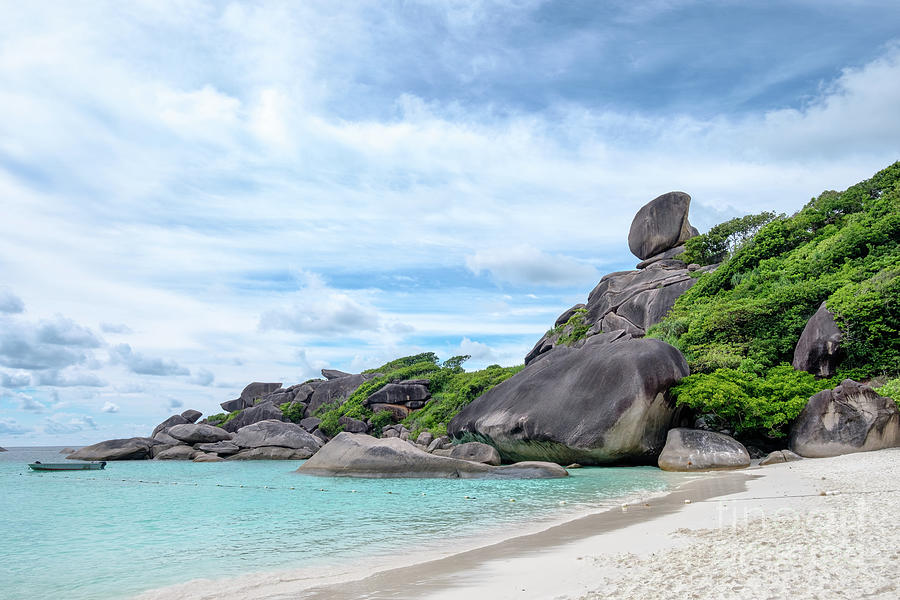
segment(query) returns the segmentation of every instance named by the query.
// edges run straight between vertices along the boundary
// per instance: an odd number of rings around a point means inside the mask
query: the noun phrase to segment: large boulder
[[[687,221],[691,198],[688,194],[681,192],[669,192],[658,197],[641,208],[633,219],[628,236],[629,249],[642,261],[681,244],[692,237],[698,235],[698,231]]]
[[[300,421],[299,425],[303,428],[310,432],[312,432],[316,430],[323,420],[317,417],[306,417]]]
[[[427,401],[431,396],[426,383],[422,383],[418,380],[414,381],[403,381],[396,383],[390,383],[386,385],[379,390],[368,396],[364,403],[367,407],[373,404],[398,405],[406,405],[412,402]]]
[[[809,458],[828,457],[851,453],[883,449],[900,445],[900,411],[892,399],[880,396],[870,387],[846,378],[841,384],[832,390],[824,390],[812,396],[792,426],[789,439],[789,448],[798,455]]]
[[[252,382],[243,389],[239,398],[231,401],[225,402],[220,405],[226,412],[232,412],[253,406],[257,400],[281,388],[283,383]]]
[[[176,445],[165,450],[159,453],[154,454],[154,460],[191,460],[201,452],[187,445]]]
[[[321,375],[327,379],[325,380],[332,380],[350,376],[351,374],[339,370],[333,369],[321,369]]]
[[[673,428],[668,433],[666,443],[658,459],[658,466],[664,471],[703,471],[747,468],[750,464],[750,456],[746,448],[739,442],[727,435],[705,430],[682,428]]]
[[[304,449],[314,452],[320,448],[321,444],[320,440],[296,424],[273,420],[267,420],[246,426],[237,431],[232,441],[242,449],[275,446],[296,449]]]
[[[170,445],[175,445],[184,443],[174,438],[167,433],[162,431],[153,436],[153,439],[163,444]]]
[[[305,448],[291,448],[276,446],[265,446],[245,449],[227,458],[227,460],[303,460],[308,458],[313,455],[313,451]]]
[[[448,434],[458,441],[481,441],[497,448],[504,461],[531,460],[548,460],[562,464],[654,463],[663,447],[666,434],[676,411],[668,392],[669,388],[689,373],[685,359],[677,349],[659,340],[621,338],[605,343],[602,336],[593,336],[579,349],[560,347],[478,398],[461,411],[448,425]]]
[[[220,441],[220,442],[200,444],[194,446],[196,449],[205,453],[213,453],[221,455],[228,455],[236,453],[240,450],[240,447],[232,441]]]
[[[172,415],[155,427],[150,436],[151,438],[155,438],[158,433],[167,431],[170,427],[181,424],[187,424],[190,422],[182,415]]]
[[[320,382],[315,388],[308,400],[307,414],[313,414],[317,409],[326,404],[336,403],[341,404],[363,383],[373,377],[370,375],[356,374]]]
[[[387,438],[377,439],[367,435],[341,432],[306,462],[297,469],[298,473],[325,476],[384,478],[552,478],[568,476],[567,471],[558,465],[550,463],[522,463],[499,467],[447,457],[436,456],[423,451],[397,438]]]
[[[231,439],[232,434],[221,428],[206,424],[183,424],[176,425],[168,429],[167,433],[174,438],[187,444],[210,443]]]
[[[196,423],[198,419],[202,416],[202,412],[193,409],[189,409],[184,411],[181,415],[188,423]]]
[[[236,432],[241,428],[261,421],[270,420],[281,420],[286,421],[282,411],[279,407],[270,402],[263,402],[255,406],[244,409],[236,416],[231,420],[224,424],[222,428],[229,432]]]
[[[819,377],[830,377],[834,375],[840,356],[842,334],[835,321],[833,315],[827,308],[824,301],[806,324],[794,350],[792,365],[795,369],[809,372]]]
[[[760,461],[759,466],[765,466],[802,460],[802,457],[789,450],[777,450],[770,453]]]
[[[108,440],[82,448],[65,458],[74,460],[97,461],[132,460],[144,460],[150,458],[151,447],[160,444],[151,438],[139,437],[132,438]]]
[[[449,457],[482,463],[496,466],[501,464],[501,460],[498,450],[492,446],[478,442],[468,442],[451,447]]]
[[[346,431],[350,433],[367,433],[369,429],[369,425],[364,421],[347,416],[341,416],[338,420],[339,425],[343,426],[343,431]]]
[[[221,462],[225,459],[214,453],[210,453],[198,452],[196,456],[192,459],[194,463],[195,462]]]

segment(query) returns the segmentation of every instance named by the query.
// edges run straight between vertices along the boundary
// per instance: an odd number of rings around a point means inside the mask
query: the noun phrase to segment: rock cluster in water
[[[372,432],[372,423],[344,416],[338,421],[344,432],[332,439],[320,429],[321,420],[313,414],[325,404],[342,404],[364,383],[377,376],[322,369],[323,378],[284,388],[281,383],[253,382],[243,389],[239,398],[221,403],[229,418],[197,422],[202,414],[192,409],[165,419],[146,437],[110,440],[81,449],[67,457],[88,460],[130,460],[139,459],[211,461],[269,459],[310,459],[299,469],[300,473],[361,477],[565,477],[564,464],[656,464],[666,470],[686,471],[743,468],[766,453],[745,447],[726,433],[680,427],[695,420],[675,407],[668,389],[690,372],[679,350],[659,340],[642,338],[651,326],[659,322],[702,272],[713,270],[717,265],[702,267],[679,260],[685,241],[698,234],[688,221],[690,195],[670,191],[639,209],[628,234],[628,246],[641,261],[635,270],[606,274],[584,302],[563,312],[525,358],[526,368],[471,402],[448,424],[448,436],[436,437],[425,431],[414,440],[400,422]],[[762,465],[900,445],[900,414],[895,403],[856,381],[846,380],[833,390],[826,390],[812,397],[790,431],[790,448],[772,452],[761,461]],[[842,334],[824,303],[808,322],[794,351],[794,367],[824,377],[832,375],[840,358]],[[397,422],[431,401],[428,379],[393,381],[370,395],[363,404],[374,412],[390,411]]]

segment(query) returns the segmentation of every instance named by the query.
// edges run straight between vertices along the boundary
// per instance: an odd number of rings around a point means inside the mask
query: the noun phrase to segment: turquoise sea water
[[[514,529],[517,524],[555,521],[568,514],[609,506],[622,497],[662,491],[683,481],[683,477],[650,468],[588,468],[572,470],[569,478],[554,480],[491,481],[467,480],[373,480],[308,477],[293,472],[303,461],[265,461],[202,463],[174,461],[113,461],[102,471],[39,473],[28,470],[27,462],[65,462],[58,448],[10,448],[0,458],[0,600],[65,598],[69,600],[127,598],[145,590],[199,578],[217,578],[245,573],[321,565],[377,555],[402,543],[405,553],[418,544],[447,545],[451,540]]]

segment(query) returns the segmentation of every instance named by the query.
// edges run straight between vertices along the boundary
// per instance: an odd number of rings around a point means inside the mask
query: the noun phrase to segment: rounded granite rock
[[[629,247],[633,254],[642,260],[646,260],[681,244],[688,239],[698,235],[698,231],[687,221],[691,198],[687,193],[674,191],[661,195],[642,207],[633,219],[628,236]]]
[[[741,443],[727,435],[705,430],[682,428],[674,428],[669,431],[664,449],[658,459],[658,466],[664,471],[703,471],[747,468],[750,464],[750,456],[746,448]]]

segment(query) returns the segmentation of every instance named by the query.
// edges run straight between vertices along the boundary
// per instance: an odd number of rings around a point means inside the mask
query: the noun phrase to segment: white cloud
[[[196,371],[194,375],[191,379],[191,382],[197,385],[203,386],[207,386],[211,385],[214,381],[215,377],[214,373],[204,368],[201,368]]]
[[[589,265],[567,256],[547,254],[532,246],[524,245],[509,247],[481,250],[465,258],[466,266],[477,275],[487,271],[496,281],[521,285],[547,285],[570,286],[574,284],[589,284],[598,278],[597,270]]]
[[[306,334],[358,334],[379,329],[381,325],[381,318],[376,308],[363,297],[353,297],[350,293],[333,289],[326,285],[320,276],[312,273],[301,273],[300,278],[303,282],[302,288],[292,296],[291,305],[265,311],[260,317],[259,326],[261,330],[283,330]]]
[[[0,387],[11,388],[18,388],[28,386],[31,382],[31,376],[26,373],[18,373],[8,374],[0,371]]]
[[[108,413],[117,413],[120,409],[118,405],[110,401],[106,401],[102,407],[101,412]]]
[[[0,287],[0,313],[21,313],[25,310],[23,301],[10,290],[5,287]]]
[[[134,351],[129,344],[122,343],[110,348],[110,361],[114,364],[123,364],[131,371],[138,374],[157,376],[190,375],[190,370],[181,366],[174,360],[167,358],[149,357]]]
[[[32,432],[32,429],[19,424],[15,419],[4,418],[0,418],[0,434],[15,436],[26,434]]]

